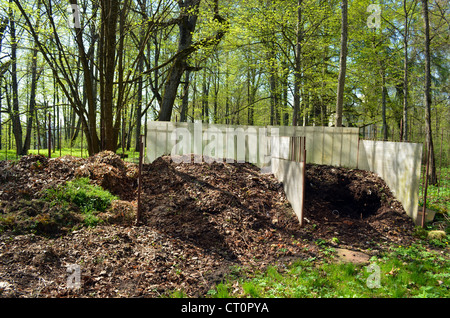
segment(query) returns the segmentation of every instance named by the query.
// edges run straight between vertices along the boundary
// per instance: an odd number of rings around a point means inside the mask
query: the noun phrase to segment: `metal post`
[[[360,144],[360,140],[361,140],[358,135],[357,151],[357,156],[356,169],[359,169],[359,160]]]
[[[58,132],[59,146],[60,158],[62,155],[62,142],[61,135],[62,123],[60,119],[59,123],[60,123]]]
[[[137,207],[136,226],[137,224],[138,226],[141,221],[141,201],[140,196],[141,198],[142,180],[142,174],[143,154],[143,135],[140,135],[140,139],[139,144],[140,147],[139,152],[139,161],[138,180],[138,184],[137,203]]]
[[[36,120],[37,136],[37,143],[38,151],[38,155],[40,155],[40,129],[39,122],[37,114],[37,109],[35,109]],[[45,131],[45,126],[44,129]]]
[[[5,154],[5,160],[8,160],[8,151],[10,147],[9,146],[9,141],[10,137],[9,132],[10,134],[10,128],[11,122],[9,122],[8,125],[8,130],[6,136]]]
[[[289,149],[289,153],[288,156],[289,160],[293,160],[293,146],[294,140],[293,142],[293,137],[290,137]]]
[[[48,117],[48,158],[51,158],[51,145],[52,147],[51,138],[51,115],[49,112]]]

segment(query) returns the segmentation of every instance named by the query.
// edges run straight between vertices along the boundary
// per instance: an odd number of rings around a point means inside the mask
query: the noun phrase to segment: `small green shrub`
[[[98,214],[110,207],[112,201],[119,199],[99,186],[90,184],[89,178],[79,178],[58,186],[45,190],[40,198],[31,200],[23,199],[10,203],[2,208],[3,213],[0,216],[0,233],[10,231],[17,234],[28,233],[34,233],[46,235],[52,235],[65,232],[81,226],[95,226],[103,221]]]
[[[103,212],[110,206],[112,201],[119,199],[106,190],[99,186],[90,184],[89,178],[79,178],[68,182],[55,188],[48,189],[43,197],[52,204],[73,205],[79,208],[83,215],[83,223],[87,226],[96,226],[103,221],[96,214],[99,212]]]
[[[230,298],[231,296],[230,292],[230,288],[225,284],[224,283],[220,283],[213,289],[209,290],[207,294],[209,297],[216,298]]]
[[[90,184],[89,178],[79,178],[74,180],[70,181],[63,185],[52,189],[47,190],[46,197],[48,201],[63,201],[71,203],[79,207],[82,212],[88,214],[91,212],[104,212],[110,205],[113,200],[119,199],[106,190],[99,186]]]
[[[261,291],[257,283],[249,282],[244,282],[242,286],[245,294],[250,296],[254,298],[258,298],[261,297]]]

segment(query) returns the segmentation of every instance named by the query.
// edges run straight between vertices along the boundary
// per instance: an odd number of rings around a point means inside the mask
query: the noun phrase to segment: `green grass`
[[[4,213],[0,215],[0,233],[4,231],[11,231],[16,234],[29,233],[36,233],[44,235],[49,235],[56,234],[84,226],[95,226],[103,221],[98,215],[100,212],[104,212],[110,205],[113,200],[119,199],[99,186],[90,184],[88,178],[80,178],[65,183],[56,187],[45,190],[40,198],[30,200],[20,199],[14,202],[8,204],[0,201],[0,208],[4,210]]]
[[[439,183],[436,185],[428,185],[427,190],[427,208],[434,210],[439,213],[443,213],[450,216],[450,167],[443,167],[437,171],[439,178]],[[420,189],[420,194],[419,205],[423,206],[423,185],[421,182]]]
[[[55,203],[57,202],[62,204],[69,203],[73,204],[79,208],[84,215],[84,223],[89,226],[94,226],[100,222],[100,219],[96,216],[97,212],[104,212],[110,205],[112,200],[117,200],[118,198],[106,190],[99,186],[90,184],[89,178],[79,178],[68,182],[60,186],[46,190],[44,196],[45,200]]]
[[[83,149],[83,151],[79,148],[62,148],[61,151],[58,149],[50,154],[52,158],[54,158],[62,156],[71,155],[71,156],[87,158],[89,155],[87,149]],[[0,152],[0,160],[15,160],[20,159],[20,156],[16,156],[16,150],[7,150],[2,149]],[[124,155],[125,153],[128,157],[123,160],[129,161],[138,162],[139,157],[139,153],[135,151],[133,147],[129,151],[125,150]],[[39,151],[36,149],[32,149],[27,153],[35,155],[39,154],[48,157],[48,149],[40,149]],[[117,154],[122,154],[122,150],[121,148],[117,150]]]
[[[270,298],[274,297],[289,298],[370,298],[374,297],[387,298],[411,298],[418,297],[423,298],[450,297],[450,259],[442,255],[439,251],[433,252],[420,245],[414,245],[407,247],[397,247],[385,254],[371,259],[371,267],[349,263],[337,264],[330,262],[318,263],[314,260],[301,260],[294,263],[285,268],[270,266],[266,270],[254,273],[246,273],[240,277],[231,277],[216,286],[208,292],[208,297],[219,298],[241,297],[260,298]],[[379,278],[379,286],[370,283],[369,278]]]
[[[1,150],[0,151],[0,160],[16,160],[16,151],[14,150],[7,150],[3,149]]]
[[[81,149],[79,148],[62,148],[60,152],[58,148],[57,150],[51,153],[51,157],[54,158],[62,156],[69,155],[79,157],[83,154],[83,158],[84,157],[88,157],[88,153],[86,149],[84,149],[82,154]],[[0,160],[15,160],[20,159],[20,156],[16,156],[16,151],[14,150],[7,150],[2,149],[1,151],[0,149]],[[39,154],[43,156],[48,157],[48,149],[40,149],[39,151],[36,149],[32,149],[27,153],[35,155]]]

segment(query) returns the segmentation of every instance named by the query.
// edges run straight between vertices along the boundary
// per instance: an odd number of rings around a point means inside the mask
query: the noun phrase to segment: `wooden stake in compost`
[[[81,158],[83,158],[83,138],[84,134],[85,133],[81,132]]]
[[[51,139],[51,115],[49,112],[48,117],[48,158],[51,158],[51,144],[52,146]]]
[[[62,146],[61,141],[62,143],[61,135],[62,123],[60,119],[59,124],[58,135],[59,151],[59,156],[62,157]]]
[[[141,203],[140,201],[142,185],[142,174],[143,154],[143,135],[140,135],[139,148],[139,161],[138,180],[138,184],[137,203],[137,207],[136,226],[137,224],[138,226],[141,221]]]
[[[38,151],[38,155],[40,155],[40,141],[41,137],[40,130],[39,122],[37,114],[37,109],[35,109],[36,120],[37,136],[37,143]]]

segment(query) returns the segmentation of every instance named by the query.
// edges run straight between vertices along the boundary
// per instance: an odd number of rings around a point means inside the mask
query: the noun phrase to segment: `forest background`
[[[425,143],[424,149],[431,149],[430,183],[436,183],[436,167],[448,166],[450,162],[450,110],[449,87],[450,4],[443,0],[406,0],[398,1],[348,0],[338,1],[306,0],[97,0],[93,1],[27,0],[0,0],[0,153],[13,149],[16,156],[25,155],[32,149],[48,148],[48,129],[53,132],[51,145],[54,149],[83,147],[89,155],[105,150],[139,149],[138,135],[145,133],[147,120],[197,121],[222,124],[261,125],[300,125],[360,127],[362,138]]]

